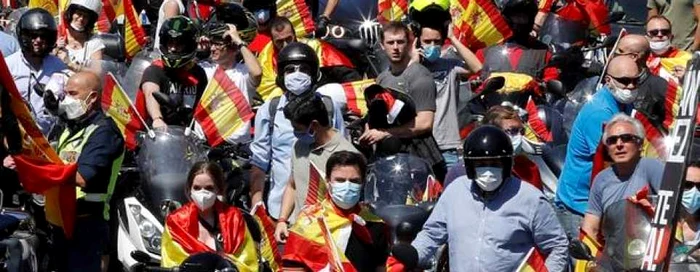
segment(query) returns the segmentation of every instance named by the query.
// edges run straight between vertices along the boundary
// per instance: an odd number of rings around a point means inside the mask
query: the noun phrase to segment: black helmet
[[[40,53],[41,56],[48,55],[50,51],[54,48],[57,38],[57,28],[55,20],[48,11],[40,8],[33,8],[24,13],[20,18],[19,23],[17,24],[15,32],[19,38],[20,45],[23,52],[32,52],[32,44],[33,32],[35,36],[37,33],[46,41],[47,47],[45,51]]]
[[[180,15],[168,19],[164,22],[159,32],[160,38],[160,47],[163,63],[170,68],[177,68],[185,66],[193,61],[195,56],[197,45],[196,39],[198,35],[198,31],[194,23],[189,18]],[[169,52],[167,46],[171,40],[176,42],[184,47],[181,52]]]
[[[312,79],[312,86],[316,84],[318,78],[319,68],[319,60],[315,51],[309,46],[303,43],[293,42],[283,48],[278,55],[277,60],[277,73],[276,84],[283,89],[285,89],[284,78],[284,71],[286,66],[290,64],[306,64],[311,68],[310,75]]]
[[[249,43],[254,39],[257,33],[257,21],[253,14],[251,13],[238,3],[228,3],[216,7],[215,13],[218,25],[227,24],[231,24],[235,25],[242,40]],[[208,33],[208,35],[217,36],[222,36],[227,29],[226,27],[216,27],[211,30],[219,30]]]
[[[85,33],[86,32],[90,33],[94,30],[94,26],[97,21],[102,8],[102,4],[101,0],[71,0],[69,5],[64,15],[64,20],[65,24],[73,30],[79,32]],[[87,14],[87,22],[83,30],[78,30],[72,27],[71,23],[73,14],[79,10],[86,14]]]
[[[471,132],[464,143],[464,159],[467,176],[472,180],[476,180],[476,174],[474,162],[480,160],[501,159],[503,167],[503,178],[509,177],[512,169],[513,148],[509,137],[500,129],[494,126],[488,125],[484,125]]]

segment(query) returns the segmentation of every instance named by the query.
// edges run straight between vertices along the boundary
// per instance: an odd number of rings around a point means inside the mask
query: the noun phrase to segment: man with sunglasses
[[[694,51],[700,49],[700,30],[698,22],[700,19],[700,0],[647,0],[648,17],[652,17],[656,15],[662,15],[669,19],[674,27],[672,31],[673,36],[672,40],[672,44],[683,50]]]
[[[618,201],[635,195],[638,191],[647,186],[652,194],[657,193],[662,179],[663,165],[659,160],[642,157],[642,146],[645,135],[644,127],[639,121],[625,114],[621,113],[616,115],[607,123],[602,140],[606,148],[607,154],[612,161],[612,165],[601,172],[596,176],[591,187],[587,209],[580,228],[590,237],[596,238],[600,232],[601,220],[607,207]]]
[[[593,163],[592,159],[595,154],[603,133],[602,126],[616,114],[623,112],[631,112],[637,93],[638,79],[640,70],[633,59],[625,56],[616,56],[610,60],[609,66],[605,78],[606,85],[597,91],[591,100],[586,103],[579,112],[572,126],[566,154],[565,163],[560,176],[554,204],[560,221],[570,238],[578,238],[580,223],[587,208]]]
[[[673,38],[671,22],[665,17],[658,15],[649,18],[646,25],[646,36],[649,41],[652,54],[647,58],[646,63],[651,73],[661,77],[668,81],[673,81],[677,84],[681,84],[687,63],[693,55],[688,52],[679,49],[670,44]]]

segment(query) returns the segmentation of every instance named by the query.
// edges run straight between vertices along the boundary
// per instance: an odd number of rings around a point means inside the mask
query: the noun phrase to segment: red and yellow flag
[[[483,48],[500,43],[510,37],[512,33],[497,7],[489,0],[451,0],[451,13],[453,17],[454,35],[465,45],[474,51]]]
[[[537,106],[536,106],[532,97],[529,97],[526,106],[526,110],[528,114],[528,118],[527,122],[529,128],[533,130],[536,135],[538,141],[550,142],[553,140],[553,136],[551,132],[547,129],[546,125],[543,120],[539,117],[538,110]]]
[[[384,24],[393,21],[399,21],[408,14],[408,0],[378,0],[378,6],[377,19],[380,24]]]
[[[304,37],[314,32],[315,28],[315,24],[312,16],[310,7],[307,5],[305,0],[277,0],[277,15],[279,16],[288,18],[292,23],[297,37]]]
[[[597,240],[591,237],[582,230],[580,230],[579,239],[584,245],[590,249],[591,255],[596,258],[603,248],[603,245],[597,242]],[[589,271],[589,266],[594,265],[590,263],[595,261],[581,260],[576,260],[574,264],[574,272],[584,272]]]
[[[9,102],[4,105],[9,105],[10,109],[17,119],[19,128],[22,134],[22,155],[14,156],[19,179],[25,189],[35,193],[43,193],[45,197],[45,205],[46,217],[49,222],[63,228],[66,237],[71,237],[74,225],[76,202],[76,193],[74,181],[77,168],[76,166],[65,165],[56,152],[51,147],[46,139],[37,126],[24,100],[17,89],[12,76],[9,71],[4,59],[0,57],[0,82],[3,82],[3,89],[8,92]]]
[[[326,199],[327,191],[326,182],[321,172],[313,162],[309,161],[310,165],[309,170],[309,181],[308,190],[304,205],[313,205],[318,203]]]
[[[147,37],[146,33],[141,23],[140,17],[138,15],[131,0],[123,0],[124,20],[124,28],[125,30],[124,35],[126,54],[127,59],[132,59],[147,43],[146,37]]]
[[[548,270],[545,264],[546,257],[536,248],[534,246],[528,253],[516,271],[519,272],[547,272]]]
[[[137,147],[136,136],[136,132],[145,129],[141,116],[139,116],[133,104],[120,85],[112,73],[108,73],[105,79],[101,103],[103,111],[113,119],[124,136],[126,146],[129,150],[133,150]]]
[[[59,11],[58,6],[58,1],[56,0],[29,0],[27,7],[30,9],[37,8],[41,8],[49,12],[52,16],[57,16]]]
[[[342,86],[344,90],[348,111],[354,115],[362,117],[366,114],[368,110],[366,101],[364,95],[364,90],[369,86],[375,83],[375,79],[367,79],[365,80],[356,81],[344,83],[343,82]]]
[[[260,254],[268,263],[272,271],[281,271],[282,257],[276,240],[274,236],[275,229],[275,225],[272,219],[268,216],[267,211],[263,203],[258,203],[252,209],[251,213],[256,220],[261,230],[262,235],[260,245]]]
[[[250,105],[247,99],[243,93],[228,76],[222,68],[218,67],[203,94],[194,112],[194,117],[200,124],[210,146],[214,147],[224,142],[225,139],[240,129],[246,122],[250,122],[254,115]]]

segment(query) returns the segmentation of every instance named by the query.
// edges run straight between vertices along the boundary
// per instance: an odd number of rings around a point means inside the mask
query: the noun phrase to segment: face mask
[[[629,104],[635,101],[636,98],[638,94],[637,89],[630,89],[614,87],[613,85],[613,88],[612,93],[616,100],[621,103],[624,104]]]
[[[518,135],[513,136],[509,136],[513,147],[514,154],[520,153],[522,144],[523,135],[518,134]]]
[[[441,51],[440,53],[441,48],[440,46],[434,45],[429,45],[431,46],[424,47],[424,51],[425,59],[429,62],[433,62],[440,58]]]
[[[85,27],[82,25],[76,22],[71,22],[70,26],[76,31],[77,31],[81,32],[85,30]]]
[[[700,190],[699,192],[695,186],[691,189],[686,191],[684,191],[682,198],[682,203],[685,208],[690,214],[694,214],[699,208],[700,210]]]
[[[477,177],[475,181],[480,188],[485,191],[490,192],[495,190],[502,182],[502,167],[476,167],[475,169]]]
[[[297,96],[302,94],[311,89],[311,76],[305,73],[297,71],[284,76],[284,82],[286,89]]]
[[[669,49],[671,40],[669,39],[662,41],[650,41],[650,47],[652,51],[656,54],[662,54],[666,52]]]
[[[310,145],[314,143],[315,141],[314,134],[310,133],[311,128],[309,127],[306,132],[294,132],[294,135],[300,143],[307,145]]]
[[[264,10],[259,10],[255,12],[255,16],[257,20],[258,24],[265,24],[270,18],[270,11],[266,9],[262,9]]]
[[[331,182],[331,198],[334,203],[339,207],[346,210],[352,208],[359,202],[362,185],[348,181],[343,182]]]
[[[68,120],[74,120],[79,118],[86,114],[87,104],[82,100],[75,99],[71,96],[65,96],[63,100],[59,104],[59,112],[63,112]]]
[[[201,211],[207,210],[213,206],[217,198],[216,194],[212,192],[207,190],[201,189],[202,190],[192,191],[191,193],[191,197],[195,204],[199,209]]]

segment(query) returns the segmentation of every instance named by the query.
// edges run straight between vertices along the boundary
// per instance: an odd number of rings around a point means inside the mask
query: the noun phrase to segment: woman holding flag
[[[198,162],[193,166],[188,175],[185,191],[191,201],[167,216],[164,233],[162,237],[161,266],[166,267],[177,267],[191,254],[206,252],[215,252],[224,256],[233,261],[239,271],[258,271],[258,253],[248,222],[256,222],[252,218],[246,219],[244,214],[235,207],[225,204],[216,198],[224,192],[224,177],[222,169],[214,162]]]
[[[59,32],[59,38],[57,42],[56,56],[62,60],[73,72],[81,71],[87,67],[94,72],[101,74],[101,69],[100,60],[102,60],[102,53],[105,46],[101,40],[93,37],[93,33],[94,27],[102,8],[102,2],[99,0],[71,0],[66,11],[64,12]]]

